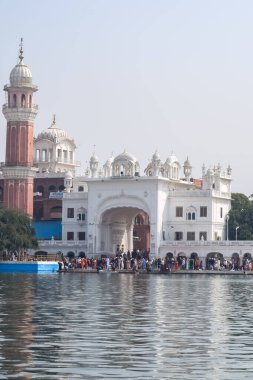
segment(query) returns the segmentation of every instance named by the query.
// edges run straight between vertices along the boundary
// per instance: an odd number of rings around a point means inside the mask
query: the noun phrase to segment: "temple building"
[[[222,168],[220,164],[207,168],[203,165],[201,178],[195,178],[190,161],[186,154],[185,162],[181,164],[174,153],[168,154],[163,160],[156,150],[143,172],[137,157],[125,150],[115,156],[111,155],[105,163],[101,163],[96,152],[90,157],[87,169],[80,175],[76,175],[76,169],[80,164],[75,161],[76,146],[74,140],[58,127],[55,115],[51,125],[34,137],[33,123],[39,108],[33,103],[33,94],[39,89],[33,84],[31,71],[23,62],[23,47],[21,43],[18,63],[10,73],[10,83],[4,87],[8,100],[3,106],[3,113],[7,121],[6,152],[5,163],[1,164],[0,183],[0,201],[7,207],[20,209],[33,218],[40,242],[40,250],[47,252],[59,251],[70,256],[87,255],[114,255],[118,252],[137,250],[149,252],[152,256],[179,255],[180,253],[201,255],[204,247],[209,247],[227,239],[227,218],[231,205],[231,167]]]
[[[192,168],[188,157],[184,163],[182,168],[176,156],[171,153],[163,162],[156,151],[142,176],[137,158],[125,151],[114,158],[110,157],[105,164],[100,167],[98,158],[94,153],[89,161],[90,165],[83,176],[75,177],[70,172],[66,173],[65,182],[65,190],[63,194],[62,239],[67,242],[77,242],[82,251],[94,255],[103,255],[114,254],[119,250],[123,251],[142,250],[150,251],[152,255],[165,255],[170,248],[172,242],[193,242],[218,241],[226,239],[226,217],[230,209],[231,195],[231,168],[222,169],[219,164],[211,169],[202,168],[202,179],[194,180],[192,176]]]

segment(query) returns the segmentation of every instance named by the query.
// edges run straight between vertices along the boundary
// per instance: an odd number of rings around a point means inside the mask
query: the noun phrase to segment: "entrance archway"
[[[206,269],[210,270],[211,269],[220,269],[221,264],[223,264],[224,258],[222,253],[218,252],[211,252],[207,254],[206,259]]]
[[[108,253],[111,255],[115,255],[130,251],[142,251],[149,252],[150,248],[150,226],[148,214],[143,210],[136,207],[116,207],[108,209],[101,214],[100,220],[97,225],[96,235],[97,251]]]

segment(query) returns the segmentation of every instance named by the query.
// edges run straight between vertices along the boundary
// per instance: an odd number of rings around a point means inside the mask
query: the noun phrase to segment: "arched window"
[[[50,185],[48,189],[50,193],[51,192],[55,192],[56,190],[56,186],[54,185]]]
[[[59,188],[60,193],[61,192],[65,189],[64,185],[60,185]]]
[[[135,225],[140,225],[144,224],[144,220],[142,216],[143,215],[137,215],[135,218]]]
[[[186,220],[196,220],[196,208],[192,206],[191,206],[187,208],[186,213]]]
[[[82,207],[78,209],[77,212],[77,220],[80,222],[84,222],[86,219],[86,210]]]
[[[22,94],[21,99],[21,107],[25,107],[25,103],[26,99],[24,94]]]
[[[15,93],[13,96],[13,107],[16,107],[17,105],[17,98]]]
[[[84,191],[84,187],[83,186],[79,186],[78,188],[78,192],[83,192]]]

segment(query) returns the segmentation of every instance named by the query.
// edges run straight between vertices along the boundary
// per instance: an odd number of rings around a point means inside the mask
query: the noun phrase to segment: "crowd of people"
[[[247,258],[244,259],[242,263],[237,259],[226,260],[226,259],[214,257],[207,258],[204,262],[198,258],[188,258],[184,256],[179,256],[176,258],[167,255],[165,258],[150,258],[149,252],[145,251],[137,251],[129,252],[125,253],[121,252],[112,257],[88,258],[89,257],[69,258],[63,257],[61,262],[59,262],[59,271],[65,271],[79,269],[83,270],[110,271],[131,271],[135,272],[140,271],[145,271],[149,272],[154,271],[165,272],[169,272],[192,270],[241,271],[249,271],[253,270],[253,262]]]

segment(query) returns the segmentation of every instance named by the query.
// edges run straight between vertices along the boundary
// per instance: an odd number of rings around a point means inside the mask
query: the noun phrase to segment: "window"
[[[25,96],[26,95],[22,94],[21,99],[21,107],[25,107],[25,103],[26,99],[25,101]]]
[[[195,239],[195,232],[187,232],[187,240],[190,241],[194,241]]]
[[[220,218],[223,218],[223,208],[221,206],[220,211]]]
[[[186,220],[195,220],[195,212],[188,212],[186,215]]]
[[[46,162],[47,158],[47,150],[46,149],[42,149],[42,161],[45,162]]]
[[[200,206],[200,217],[207,217],[207,207],[205,206]]]
[[[83,186],[79,186],[78,188],[78,192],[83,192],[84,191],[84,187]]]
[[[55,192],[56,190],[56,186],[54,185],[50,185],[48,190],[50,191],[48,192]]]
[[[183,240],[183,232],[175,232],[175,240],[179,241],[177,240]]]
[[[82,212],[78,213],[77,218],[78,221],[85,221],[85,213],[80,213]]]
[[[74,218],[74,208],[68,208],[67,211],[67,218]]]
[[[203,232],[203,231],[199,233],[199,240],[207,240],[207,232]]]
[[[78,240],[85,240],[85,232],[78,232]]]
[[[135,225],[143,225],[144,223],[144,221],[142,215],[137,215],[135,218]]]
[[[176,217],[183,217],[183,207],[179,206],[177,206],[176,209]]]
[[[67,232],[67,240],[74,240],[74,232]]]

